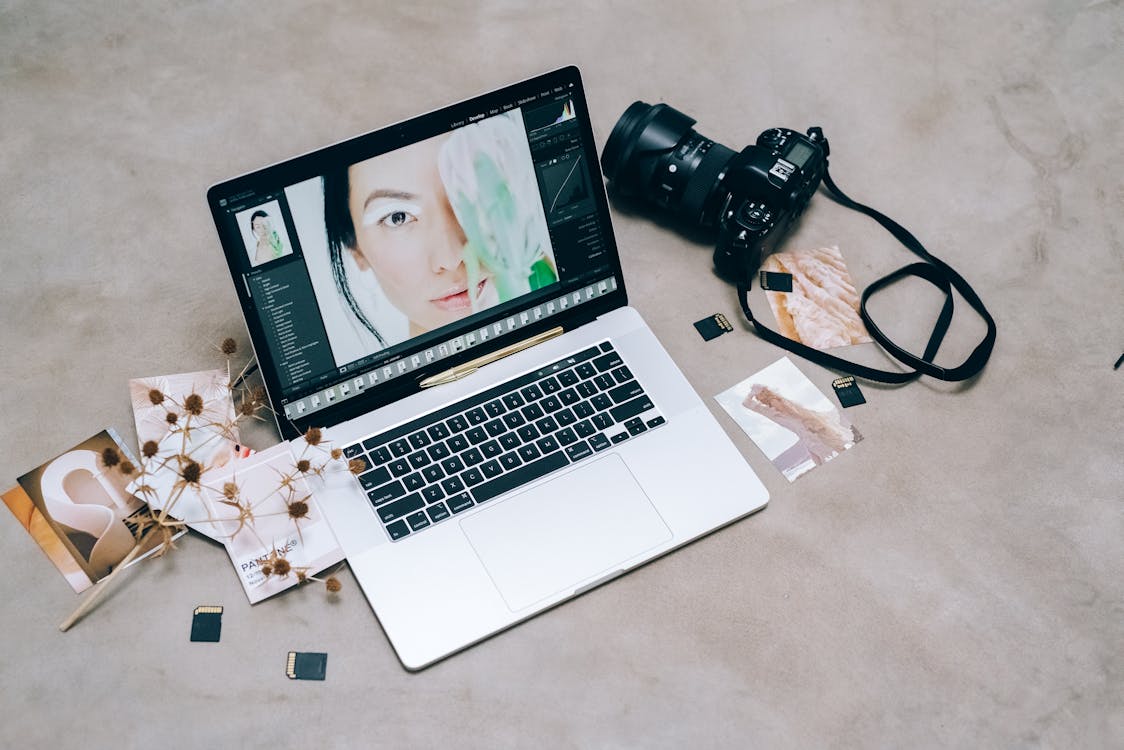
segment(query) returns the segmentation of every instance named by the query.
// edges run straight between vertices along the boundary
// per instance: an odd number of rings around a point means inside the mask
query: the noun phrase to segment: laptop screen
[[[207,195],[274,407],[292,423],[332,424],[417,389],[419,381],[464,361],[554,327],[587,319],[624,302],[624,291],[581,82],[576,68],[562,69],[214,186]]]

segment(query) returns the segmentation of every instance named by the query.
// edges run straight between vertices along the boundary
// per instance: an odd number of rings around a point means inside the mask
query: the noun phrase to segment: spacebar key
[[[569,463],[563,451],[557,451],[540,460],[527,464],[471,489],[470,493],[477,504],[482,503],[543,476],[565,466]]]

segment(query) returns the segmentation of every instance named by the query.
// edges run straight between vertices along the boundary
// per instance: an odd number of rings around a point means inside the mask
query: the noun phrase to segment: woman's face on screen
[[[411,335],[437,328],[461,318],[471,312],[463,254],[466,238],[451,207],[438,171],[438,152],[447,137],[438,137],[352,165],[349,169],[349,207],[356,234],[356,261],[361,270],[372,269],[390,302],[409,318]],[[486,277],[478,286],[480,292],[490,297],[492,284]]]

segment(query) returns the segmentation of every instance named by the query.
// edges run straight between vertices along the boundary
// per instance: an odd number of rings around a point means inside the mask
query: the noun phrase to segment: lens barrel
[[[636,197],[666,210],[675,218],[690,225],[705,228],[715,227],[726,192],[722,184],[725,170],[737,152],[698,134],[693,128],[695,120],[665,104],[650,105],[638,100],[629,106],[613,128],[602,154],[601,163],[604,174],[622,195]]]

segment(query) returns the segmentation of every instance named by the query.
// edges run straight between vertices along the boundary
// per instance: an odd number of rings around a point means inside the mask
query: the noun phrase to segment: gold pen
[[[437,374],[423,379],[419,385],[424,388],[453,382],[469,375],[486,365],[541,343],[562,334],[564,330],[559,326],[517,343],[510,345]]]

